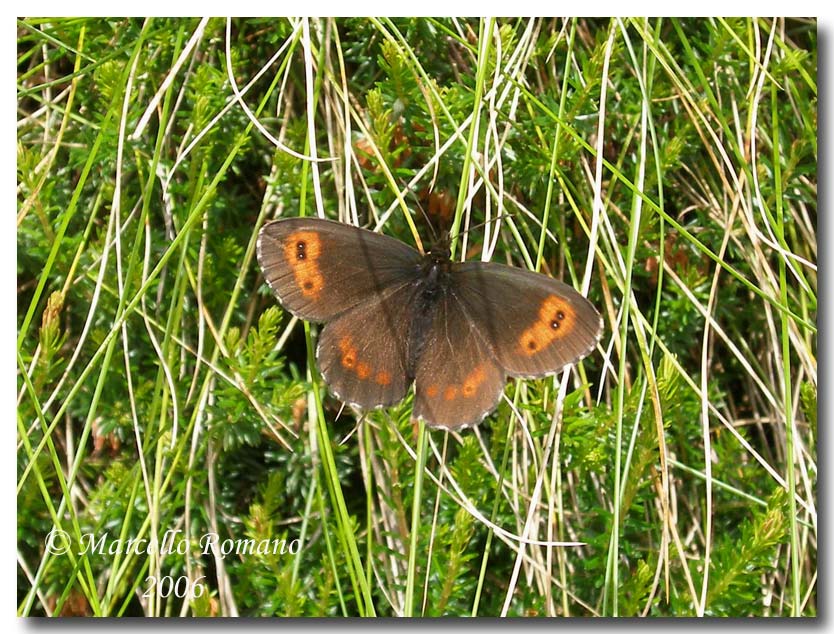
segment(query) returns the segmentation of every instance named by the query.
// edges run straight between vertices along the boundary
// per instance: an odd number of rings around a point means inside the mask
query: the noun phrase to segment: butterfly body
[[[268,283],[286,309],[303,319],[324,323],[317,346],[318,368],[331,391],[341,400],[362,409],[388,406],[401,400],[414,383],[414,416],[437,428],[458,429],[479,423],[498,403],[508,376],[535,377],[553,374],[587,354],[597,342],[603,326],[595,308],[573,288],[546,276],[494,263],[449,261],[448,250],[431,250],[426,255],[393,238],[336,222],[312,218],[294,218],[275,221],[262,228],[258,241],[258,259]]]

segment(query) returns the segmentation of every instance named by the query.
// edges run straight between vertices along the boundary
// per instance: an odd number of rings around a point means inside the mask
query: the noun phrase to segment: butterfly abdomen
[[[407,364],[408,377],[411,382],[415,377],[417,364],[425,347],[427,335],[433,324],[439,299],[445,291],[448,278],[448,261],[439,260],[431,255],[426,255],[422,264],[422,273],[417,283],[419,288],[415,297],[415,303],[408,335],[409,346]]]

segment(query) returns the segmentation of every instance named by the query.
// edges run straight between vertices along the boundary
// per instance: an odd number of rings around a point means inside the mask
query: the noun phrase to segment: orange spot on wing
[[[342,354],[341,361],[342,366],[348,369],[352,369],[356,366],[357,360],[357,352],[351,341],[350,337],[344,335],[339,342],[339,348]]]
[[[318,234],[313,231],[298,231],[289,235],[284,244],[284,254],[285,260],[293,273],[296,283],[304,296],[317,299],[324,288],[324,279],[319,266],[319,258],[322,251],[321,242]]]
[[[463,396],[469,398],[474,396],[477,392],[479,387],[486,379],[486,375],[483,364],[475,368],[464,380],[462,387],[462,392]]]
[[[573,328],[575,312],[568,302],[555,295],[550,295],[541,303],[537,317],[537,321],[523,331],[517,341],[521,352],[528,356],[532,356],[547,348],[551,343],[568,335]]]
[[[482,384],[486,383],[487,377],[487,366],[484,364],[480,364],[464,377],[461,383],[448,384],[442,388],[437,384],[433,383],[427,386],[425,390],[425,394],[427,398],[434,399],[440,397],[447,401],[452,401],[461,397],[466,398],[471,398],[476,397]]]
[[[344,335],[339,340],[337,344],[341,353],[340,361],[343,368],[352,372],[361,380],[368,380],[373,374],[375,382],[379,385],[385,386],[390,385],[392,381],[392,377],[389,372],[382,370],[375,373],[371,365],[360,359],[359,352],[353,343],[352,338],[348,335]]]

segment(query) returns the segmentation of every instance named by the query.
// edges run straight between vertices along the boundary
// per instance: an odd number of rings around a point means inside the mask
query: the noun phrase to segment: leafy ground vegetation
[[[656,616],[814,616],[817,611],[817,205],[817,33],[812,19],[310,19],[31,19],[17,21],[17,564],[18,614],[325,616],[365,615]],[[506,262],[561,278],[587,294],[604,317],[605,333],[592,355],[559,377],[508,383],[502,403],[477,429],[447,435],[411,423],[411,401],[361,417],[327,394],[311,360],[318,329],[283,313],[263,281],[254,257],[256,231],[270,218],[315,214],[351,221],[412,243],[431,240],[425,217],[446,221],[459,234],[457,257]]]

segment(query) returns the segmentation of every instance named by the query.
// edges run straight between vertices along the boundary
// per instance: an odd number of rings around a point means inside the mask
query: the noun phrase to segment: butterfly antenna
[[[500,219],[513,217],[511,216],[515,215],[510,213],[504,213],[506,214],[501,214],[495,217],[472,226],[458,233],[458,238],[465,234],[480,228]]]
[[[419,198],[415,194],[414,199],[421,214],[423,218],[425,224],[428,228],[431,234],[431,242],[434,243],[438,242],[439,237],[429,214],[420,202]]]

